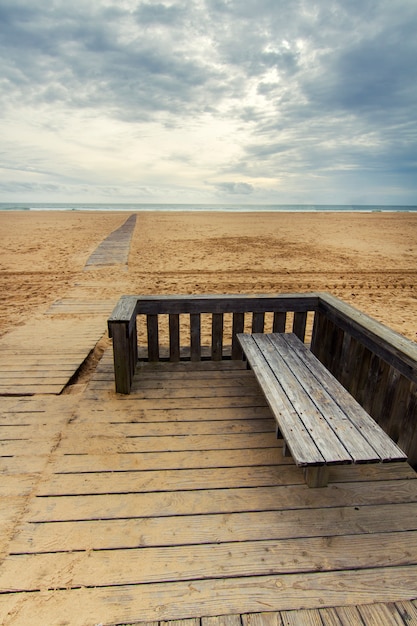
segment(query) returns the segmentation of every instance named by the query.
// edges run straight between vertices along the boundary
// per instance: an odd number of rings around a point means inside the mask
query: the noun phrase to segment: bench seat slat
[[[329,472],[321,467],[337,463],[370,463],[408,460],[403,452],[301,341],[293,334],[238,334],[237,337],[277,421],[279,429],[296,463],[305,469],[306,481],[309,486],[326,486]]]
[[[281,385],[296,412],[296,419],[301,421],[312,440],[319,450],[324,459],[326,464],[347,463],[352,463],[353,459],[336,434],[300,383],[305,375],[305,368],[302,363],[293,360],[292,369],[277,347],[267,334],[256,334],[252,336],[260,351],[263,355],[275,377],[275,385]]]
[[[321,387],[325,388],[330,395],[334,398],[339,406],[345,413],[352,424],[363,437],[372,447],[378,456],[383,462],[394,461],[405,461],[407,456],[391,439],[379,425],[375,421],[359,404],[351,395],[333,376],[314,355],[314,354],[301,343],[296,336],[292,334],[282,336],[292,350],[301,356],[312,372]]]
[[[357,429],[343,409],[343,403],[340,403],[340,385],[326,385],[319,373],[324,367],[318,361],[310,363],[310,370],[308,360],[308,350],[300,343],[294,335],[269,335],[270,341],[276,346],[286,363],[297,376],[300,385],[318,408],[326,421],[344,446],[355,463],[379,462],[381,458],[364,436],[361,430]]]
[[[285,440],[296,463],[301,466],[325,464],[325,460],[299,419],[295,410],[282,388],[280,393],[276,393],[275,389],[279,384],[270,367],[259,359],[259,349],[251,335],[238,334],[239,340],[257,379],[260,384],[273,413],[279,421],[279,427]]]

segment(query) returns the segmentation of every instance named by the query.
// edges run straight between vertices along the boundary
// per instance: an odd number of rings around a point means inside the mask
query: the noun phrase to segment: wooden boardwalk
[[[77,370],[88,356],[93,347],[105,333],[105,323],[102,315],[80,319],[56,318],[48,321],[47,334],[43,320],[34,320],[4,335],[0,340],[0,395],[21,396],[39,394],[60,394]]]
[[[127,219],[123,225],[114,231],[105,239],[98,246],[88,259],[85,265],[85,271],[102,267],[106,267],[114,265],[127,265],[130,248],[131,239],[133,234],[136,222],[136,214],[132,214]]]
[[[380,625],[417,624],[417,475],[405,464],[332,468],[328,488],[309,489],[291,459],[283,456],[271,415],[252,375],[241,363],[213,362],[142,365],[130,396],[116,396],[113,390],[112,359],[108,350],[84,393],[54,397],[4,398],[0,415],[1,442],[1,511],[0,624],[51,624],[92,625],[179,620],[178,626]]]

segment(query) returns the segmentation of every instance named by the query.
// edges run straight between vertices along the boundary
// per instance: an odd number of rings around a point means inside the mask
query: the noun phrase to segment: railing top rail
[[[112,336],[112,325],[120,323],[134,325],[137,315],[224,313],[307,311],[319,311],[370,350],[395,367],[411,380],[417,381],[417,344],[387,327],[339,299],[327,293],[314,293],[294,294],[256,295],[252,294],[182,295],[126,295],[121,297],[108,320],[109,332]]]
[[[132,315],[147,314],[227,313],[242,312],[298,311],[311,310],[317,310],[319,302],[318,295],[314,293],[306,294],[246,295],[239,294],[233,295],[176,295],[122,296],[109,318],[109,323],[125,322],[130,321]]]

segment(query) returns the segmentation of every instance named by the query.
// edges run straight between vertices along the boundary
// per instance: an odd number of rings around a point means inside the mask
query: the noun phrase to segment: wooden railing
[[[224,358],[243,359],[235,334],[242,332],[293,332],[302,340],[311,344],[311,350],[409,456],[410,463],[417,466],[417,345],[331,295],[320,293],[268,296],[234,295],[204,296],[122,296],[108,321],[109,334],[113,341],[116,392],[129,394],[139,356],[151,361],[188,359],[196,362],[204,358],[219,360]],[[202,333],[202,318],[209,316],[210,331],[207,343],[207,331]],[[160,331],[162,315],[168,317],[166,334]],[[140,345],[138,351],[138,329],[143,328]],[[186,346],[182,338],[183,333],[187,337]],[[186,318],[186,332],[182,333],[184,324]]]

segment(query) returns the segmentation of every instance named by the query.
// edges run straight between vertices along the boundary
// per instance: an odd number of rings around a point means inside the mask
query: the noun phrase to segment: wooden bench
[[[370,463],[406,461],[407,457],[402,451],[299,339],[293,334],[237,334],[245,356],[259,383],[277,422],[279,435],[284,438],[284,454],[289,451],[297,465],[304,468],[306,484],[311,487],[324,487],[328,484],[329,466],[336,464]]]

